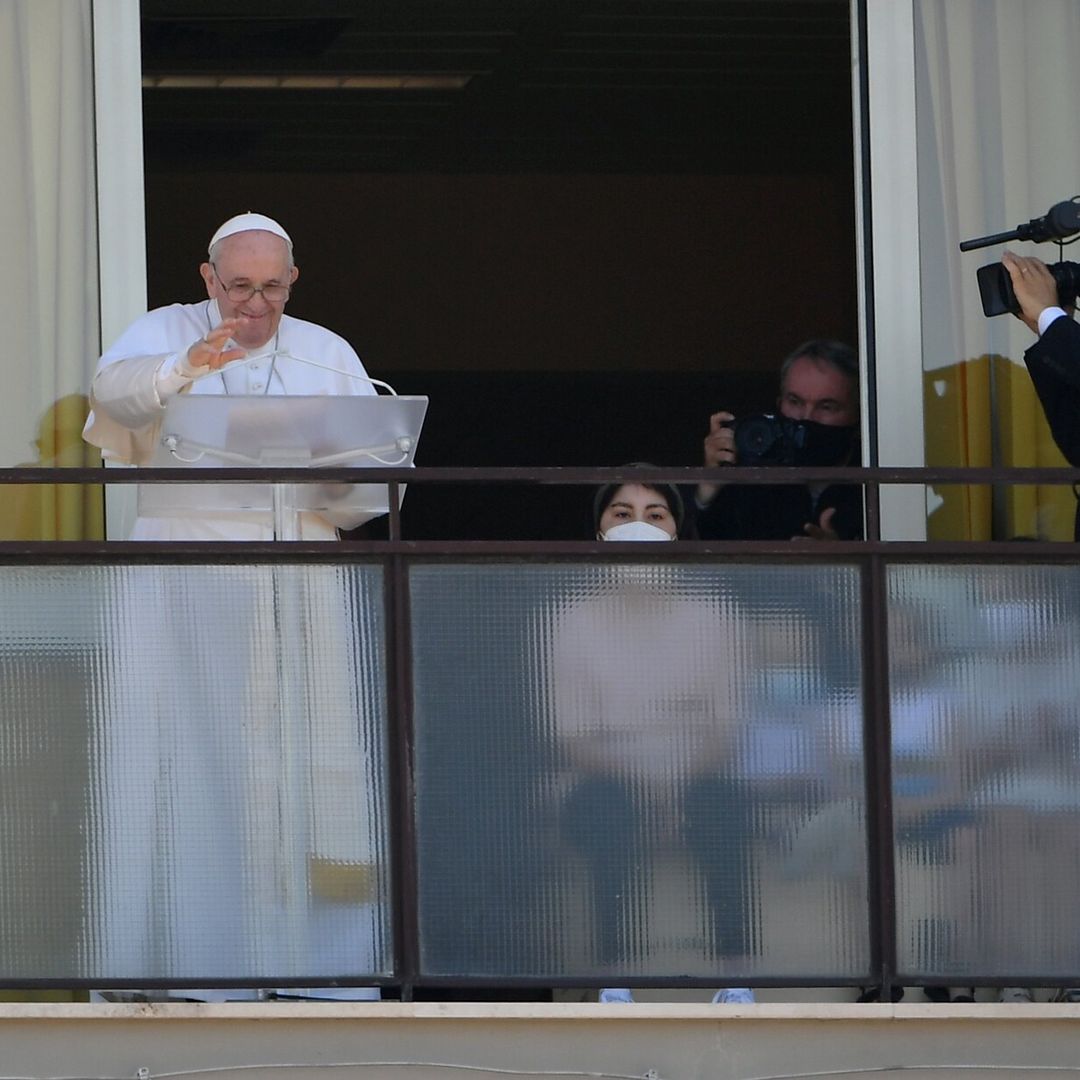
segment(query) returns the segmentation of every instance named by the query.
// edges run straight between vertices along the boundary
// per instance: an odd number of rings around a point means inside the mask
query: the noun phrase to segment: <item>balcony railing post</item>
[[[386,594],[388,635],[387,648],[388,711],[390,734],[388,749],[391,817],[390,821],[391,853],[393,864],[393,905],[395,978],[403,1001],[412,1000],[413,989],[419,973],[418,868],[415,816],[413,709],[410,612],[408,566],[405,556],[393,555],[387,561]]]
[[[889,717],[889,672],[887,635],[888,603],[887,562],[882,555],[872,555],[862,565],[862,599],[861,608],[863,671],[864,747],[870,904],[869,909],[872,962],[881,984],[881,1001],[890,1001],[896,973],[896,910],[891,759],[891,737]]]

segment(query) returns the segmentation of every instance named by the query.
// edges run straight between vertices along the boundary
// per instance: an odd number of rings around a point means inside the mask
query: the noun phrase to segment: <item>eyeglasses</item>
[[[238,284],[226,285],[222,280],[215,264],[211,263],[215,273],[224,288],[228,299],[236,303],[242,303],[251,299],[258,292],[269,303],[281,303],[289,298],[292,286],[280,284],[268,284],[260,287],[256,287],[250,284]]]

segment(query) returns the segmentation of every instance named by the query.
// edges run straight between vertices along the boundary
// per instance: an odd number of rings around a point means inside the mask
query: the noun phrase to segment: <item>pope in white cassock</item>
[[[209,299],[196,304],[175,304],[153,310],[135,321],[101,357],[91,388],[91,410],[83,438],[102,449],[106,460],[148,466],[156,450],[166,403],[176,394],[249,395],[369,395],[375,392],[356,353],[342,338],[323,327],[285,315],[284,308],[299,271],[293,260],[291,238],[277,222],[260,214],[244,213],[225,222],[211,238],[207,261],[199,267]],[[139,517],[131,539],[160,540],[273,540],[270,515],[258,520],[246,511],[235,515]],[[301,539],[333,539],[336,526],[351,527],[358,521],[333,521],[309,512],[301,516]]]
[[[114,591],[108,637],[113,653],[92,739],[98,761],[91,860],[94,902],[88,934],[89,978],[223,981],[258,978],[357,977],[387,968],[383,822],[377,811],[384,785],[382,667],[376,629],[381,602],[377,579],[360,566],[225,564],[128,566]],[[297,274],[290,237],[275,220],[247,212],[227,221],[213,236],[201,271],[208,299],[156,309],[137,319],[102,356],[93,383],[85,438],[115,462],[147,466],[155,453],[166,405],[174,395],[354,395],[375,393],[353,348],[333,332],[283,313]],[[181,509],[161,516],[139,516],[131,538],[142,540],[273,540],[273,518],[248,511],[202,515]],[[307,510],[299,520],[300,539],[330,539],[351,522]],[[323,997],[371,997],[369,989],[281,991]],[[246,997],[251,993],[183,991],[178,996],[208,999]]]

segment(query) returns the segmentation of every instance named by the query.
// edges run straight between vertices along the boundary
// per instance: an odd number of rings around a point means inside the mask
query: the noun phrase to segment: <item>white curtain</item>
[[[81,443],[70,439],[85,391],[99,350],[91,0],[0,0],[0,128],[5,152],[0,157],[0,233],[4,238],[4,257],[0,262],[0,314],[4,328],[4,347],[0,352],[0,465],[39,464],[83,464]],[[0,495],[0,533],[10,533],[16,498],[10,488]],[[59,511],[49,505],[43,515],[54,518]]]
[[[1033,335],[1011,316],[983,317],[976,282],[976,268],[999,260],[1002,246],[961,254],[958,241],[1006,231],[1080,192],[1080,135],[1073,114],[1080,92],[1080,1],[1062,0],[914,0],[923,362],[926,373],[927,463],[932,464],[1060,465],[1021,363]],[[951,522],[935,535],[1026,535],[1071,539],[1071,494],[1065,489],[1046,488],[991,500],[988,493],[967,492],[964,509],[955,500],[942,516]],[[1056,262],[1056,246],[1013,242],[1010,249]]]

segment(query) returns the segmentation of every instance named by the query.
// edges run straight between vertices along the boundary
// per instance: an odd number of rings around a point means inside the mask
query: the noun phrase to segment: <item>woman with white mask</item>
[[[743,892],[748,808],[740,785],[725,781],[730,716],[739,712],[741,652],[737,613],[728,600],[699,601],[678,588],[678,570],[671,563],[615,564],[602,590],[566,610],[556,656],[558,720],[565,759],[574,777],[562,809],[563,834],[588,865],[592,956],[600,967],[631,969],[643,960],[637,949],[649,934],[652,887],[665,851],[687,847],[694,863],[704,847],[710,862],[718,867],[717,846],[725,850],[727,894]],[[683,523],[684,505],[674,485],[629,483],[600,487],[592,501],[595,538],[614,542],[675,540]],[[711,899],[728,911],[707,917],[711,946],[722,956],[745,954],[749,947],[749,921],[738,898]],[[754,1001],[752,991],[742,987],[718,991],[715,1002],[741,1003]],[[629,988],[604,988],[601,1002],[633,1002]],[[717,634],[731,649],[714,644]]]
[[[683,503],[677,489],[670,485],[648,485],[637,483],[601,486],[594,499],[593,514],[597,539],[613,541],[663,541],[676,539],[684,517]],[[639,466],[645,463],[632,463]]]

